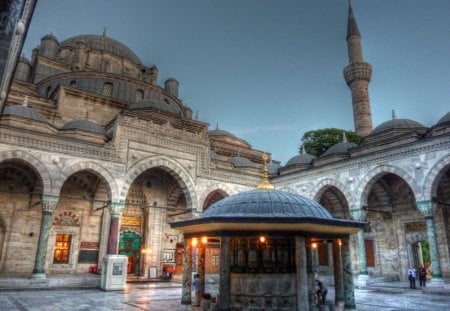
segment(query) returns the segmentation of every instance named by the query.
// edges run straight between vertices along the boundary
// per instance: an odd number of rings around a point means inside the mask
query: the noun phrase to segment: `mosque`
[[[39,279],[54,273],[83,273],[99,269],[103,257],[108,254],[128,255],[127,275],[157,277],[163,275],[180,276],[183,272],[184,235],[168,224],[202,215],[211,205],[234,194],[253,189],[261,180],[264,152],[253,148],[248,142],[220,128],[209,129],[208,124],[194,117],[191,110],[179,97],[179,82],[174,78],[158,81],[158,67],[144,65],[137,55],[125,45],[105,35],[80,35],[62,40],[48,33],[33,51],[31,60],[20,57],[0,119],[0,274],[25,274]],[[357,146],[344,139],[317,158],[303,152],[294,156],[286,164],[268,163],[271,182],[278,189],[304,196],[321,204],[334,218],[367,222],[366,226],[350,237],[353,276],[362,281],[372,278],[403,279],[408,267],[426,265],[434,282],[450,277],[450,112],[440,118],[433,127],[428,128],[415,121],[395,117],[373,128],[368,88],[372,71],[372,66],[364,61],[360,35],[351,6],[349,6],[347,37],[349,63],[344,69],[344,77],[351,91],[355,130],[364,140]],[[316,260],[319,275],[333,274],[332,245],[325,240],[318,245]],[[220,261],[220,240],[210,240],[206,251],[206,273],[218,273]]]

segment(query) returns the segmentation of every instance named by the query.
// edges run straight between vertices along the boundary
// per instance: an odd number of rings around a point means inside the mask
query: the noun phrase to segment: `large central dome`
[[[130,59],[137,64],[141,64],[141,62],[137,55],[130,49],[126,46],[118,41],[102,35],[81,35],[72,37],[64,41],[60,44],[60,47],[69,47],[74,48],[77,46],[77,42],[84,42],[87,46],[89,48],[93,50],[106,51],[112,54]]]

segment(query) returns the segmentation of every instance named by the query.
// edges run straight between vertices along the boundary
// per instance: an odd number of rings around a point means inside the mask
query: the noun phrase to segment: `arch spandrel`
[[[420,198],[421,201],[430,200],[435,197],[437,197],[437,191],[439,183],[441,179],[442,174],[444,174],[446,169],[448,169],[450,165],[450,155],[447,156],[438,161],[430,170],[424,179],[424,183],[422,192],[422,196]]]
[[[64,183],[70,176],[79,172],[84,171],[89,171],[98,176],[102,178],[108,187],[108,194],[112,202],[117,202],[119,199],[119,195],[117,183],[115,179],[108,170],[101,165],[97,163],[90,161],[81,161],[72,165],[65,167],[61,170],[57,179],[55,182],[55,190],[59,194]]]
[[[9,150],[11,151],[0,152],[0,163],[10,161],[19,161],[31,167],[38,174],[41,179],[43,187],[43,195],[50,195],[55,194],[53,187],[54,182],[48,169],[40,160],[29,153],[24,151],[18,150]]]
[[[383,165],[375,168],[368,172],[362,179],[359,183],[355,190],[356,203],[358,207],[366,206],[367,202],[368,196],[374,184],[377,182],[378,178],[386,174],[392,174],[397,176],[402,179],[410,188],[415,198],[420,198],[420,188],[412,176],[402,169],[395,166],[389,165]]]
[[[347,201],[349,208],[351,208],[354,203],[354,198],[347,187],[343,184],[340,182],[336,180],[327,178],[327,179],[322,180],[316,185],[314,187],[311,192],[312,196],[315,201],[319,201],[322,196],[330,187],[334,187],[340,191],[343,195]]]
[[[161,168],[171,175],[179,184],[185,196],[188,209],[198,209],[198,201],[195,190],[195,184],[193,179],[185,168],[181,164],[174,160],[164,156],[154,156],[152,157],[146,158],[134,164],[128,171],[124,179],[124,182],[120,192],[119,199],[121,202],[125,202],[128,191],[133,182],[139,175],[148,170],[155,168]]]

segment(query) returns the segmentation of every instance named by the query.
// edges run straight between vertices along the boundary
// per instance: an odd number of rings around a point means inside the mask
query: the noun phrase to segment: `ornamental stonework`
[[[80,222],[79,217],[72,212],[70,211],[66,211],[59,213],[54,219],[52,225],[65,226],[74,226],[78,227],[80,226]]]

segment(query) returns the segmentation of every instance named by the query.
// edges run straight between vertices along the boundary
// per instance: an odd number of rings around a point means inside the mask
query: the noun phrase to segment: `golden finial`
[[[269,158],[267,154],[265,152],[262,157],[264,166],[263,171],[262,181],[258,186],[257,184],[257,189],[264,190],[270,190],[274,189],[274,186],[270,183],[268,173],[268,167],[267,162]]]

